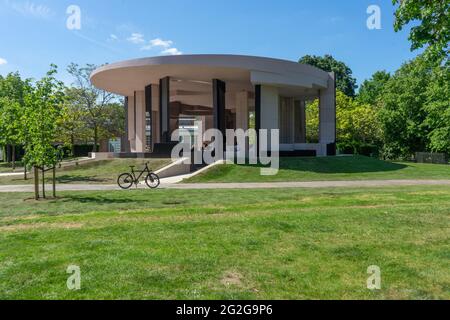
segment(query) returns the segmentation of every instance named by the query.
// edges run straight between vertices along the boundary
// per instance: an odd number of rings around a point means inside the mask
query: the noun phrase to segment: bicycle
[[[137,187],[142,176],[146,173],[145,182],[148,187],[152,189],[157,188],[160,184],[160,178],[153,172],[149,168],[146,162],[145,167],[142,171],[138,172],[134,171],[135,166],[130,166],[131,170],[131,173],[124,173],[119,176],[117,182],[120,188],[126,190],[130,188],[134,183]],[[135,173],[139,173],[138,177]]]

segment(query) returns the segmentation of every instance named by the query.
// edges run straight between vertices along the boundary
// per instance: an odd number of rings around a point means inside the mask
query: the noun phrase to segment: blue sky
[[[41,77],[48,69],[50,63],[56,63],[61,71],[59,77],[67,83],[72,82],[64,70],[70,62],[100,64],[134,58],[167,54],[227,53],[265,56],[296,61],[305,54],[323,55],[328,53],[345,62],[351,67],[359,84],[378,70],[395,71],[403,62],[414,57],[417,53],[411,53],[407,29],[397,34],[393,30],[393,6],[391,0],[277,0],[232,0],[222,1],[200,0],[167,0],[163,1],[149,0],[97,0],[93,1],[77,0],[0,0],[0,74],[18,70],[25,77]],[[373,4],[380,6],[382,14],[382,30],[370,30],[366,27],[367,7]],[[81,30],[73,31],[66,29],[67,7],[72,4],[81,7]]]

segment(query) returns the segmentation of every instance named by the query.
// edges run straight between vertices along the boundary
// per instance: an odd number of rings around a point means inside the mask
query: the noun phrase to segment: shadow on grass
[[[148,198],[130,197],[128,192],[123,192],[119,194],[121,195],[117,197],[103,196],[94,196],[72,195],[66,195],[58,200],[62,202],[70,202],[87,203],[91,203],[100,205],[107,204],[132,204],[140,206],[143,208],[152,207],[158,207],[175,206],[185,204],[187,204],[189,201],[185,199],[171,199],[167,200],[161,199],[156,200],[154,199]]]
[[[104,183],[110,181],[110,180],[102,178],[98,178],[89,176],[66,175],[61,175],[63,176],[57,176],[56,179],[57,183],[61,183],[63,184],[80,182],[81,183]]]
[[[102,167],[111,163],[113,161],[109,160],[102,160],[98,161],[85,163],[81,163],[74,165],[58,168],[58,170],[62,172],[67,171],[85,170],[90,169]]]
[[[290,158],[288,157],[280,158],[280,170],[305,171],[319,173],[327,173],[331,174],[336,173],[358,173],[381,172],[386,172],[402,170],[408,167],[407,165],[389,162],[362,156],[354,156],[350,157],[344,157],[302,158],[294,157]],[[238,165],[241,167],[252,167],[257,168],[266,167],[268,166],[256,165]]]
[[[125,198],[117,198],[98,196],[85,196],[69,195],[65,195],[64,197],[59,199],[59,201],[64,202],[68,202],[89,203],[93,203],[101,205],[102,204],[118,204],[137,203],[141,203],[148,202],[148,200],[144,200]]]

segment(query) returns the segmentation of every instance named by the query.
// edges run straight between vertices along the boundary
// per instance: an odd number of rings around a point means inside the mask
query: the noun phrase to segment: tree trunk
[[[96,126],[94,126],[94,149],[93,147],[94,152],[98,152],[98,127]]]
[[[12,147],[12,168],[14,172],[15,170],[15,160],[16,154],[15,156],[16,151],[15,144],[13,144]]]
[[[75,147],[74,140],[75,142],[74,134],[71,134],[71,156],[74,157],[75,157]]]
[[[46,198],[45,189],[45,167],[43,167],[42,170],[42,194],[44,199]]]
[[[52,183],[53,185],[52,184],[53,190],[53,197],[56,198],[56,166],[54,166],[53,169],[53,176]]]
[[[11,145],[7,144],[6,146],[5,159],[7,160],[4,160],[8,163],[8,167],[11,163]]]
[[[34,167],[34,178],[35,196],[35,200],[39,200],[39,175],[38,168],[36,167]]]
[[[27,167],[25,163],[24,166],[24,180],[27,180]]]

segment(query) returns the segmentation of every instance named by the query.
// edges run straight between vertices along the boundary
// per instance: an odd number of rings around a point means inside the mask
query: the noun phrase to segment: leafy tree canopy
[[[25,148],[26,152],[25,159],[28,165],[39,167],[46,167],[54,166],[59,160],[59,155],[57,150],[54,146],[57,130],[63,118],[64,88],[62,82],[56,80],[57,67],[52,65],[50,71],[40,80],[36,82],[29,94],[25,95],[25,109],[24,124],[27,128],[26,143]]]
[[[336,101],[337,135],[337,141],[349,145],[355,145],[363,143],[375,145],[379,143],[381,135],[380,128],[374,107],[370,105],[361,103],[357,100],[348,96],[337,90]],[[317,142],[319,129],[319,100],[315,101],[307,105],[307,138],[309,142]]]
[[[15,149],[17,145],[26,143],[25,138],[27,128],[23,125],[24,105],[24,97],[30,91],[31,85],[30,79],[22,80],[19,73],[10,73],[4,78],[0,78],[0,145],[4,146],[8,145],[12,145],[12,156],[13,168],[15,168]]]
[[[91,64],[81,67],[77,64],[71,63],[67,70],[73,77],[75,81],[74,86],[67,91],[69,102],[72,106],[71,108],[77,111],[89,131],[94,142],[94,151],[98,151],[97,147],[100,140],[121,134],[123,130],[123,123],[118,122],[124,118],[124,108],[122,107],[113,109],[118,112],[118,114],[110,112],[119,100],[117,96],[113,94],[95,87],[90,81],[90,75],[97,67]]]
[[[450,0],[393,0],[393,4],[398,6],[395,15],[395,22],[394,27],[396,31],[400,31],[411,22],[417,21],[421,23],[412,27],[409,38],[412,43],[411,49],[414,50],[427,46],[427,56],[440,62],[444,60],[448,61],[450,34],[450,16],[449,12],[450,4]]]
[[[408,158],[416,152],[425,151],[445,152],[450,153],[450,106],[449,69],[443,66],[437,66],[424,57],[420,56],[415,59],[403,65],[387,82],[382,92],[383,98],[379,100],[380,104],[379,116],[383,132],[384,155],[389,158]]]
[[[336,82],[338,91],[339,90],[348,96],[353,97],[355,96],[355,92],[357,88],[356,80],[353,76],[352,70],[343,62],[339,61],[335,59],[330,55],[326,55],[322,57],[318,56],[310,55],[306,55],[299,60],[299,63],[312,65],[323,70],[327,72],[335,72],[336,76]]]
[[[365,80],[361,86],[358,95],[358,100],[363,103],[375,105],[378,98],[379,98],[386,83],[390,79],[391,75],[385,71],[378,71],[373,74],[370,80]]]

